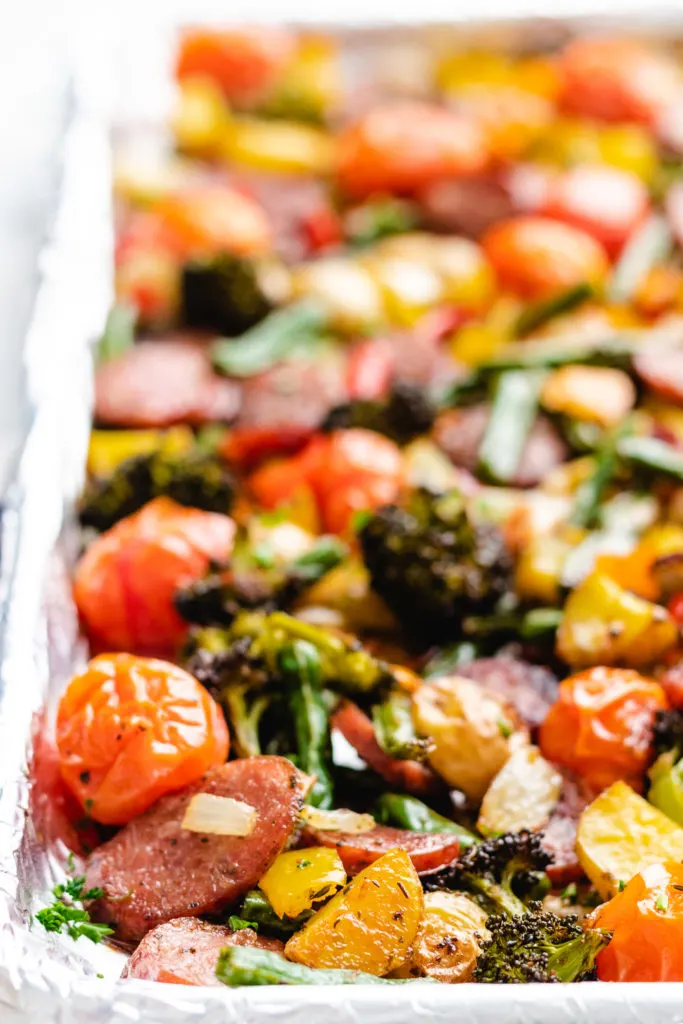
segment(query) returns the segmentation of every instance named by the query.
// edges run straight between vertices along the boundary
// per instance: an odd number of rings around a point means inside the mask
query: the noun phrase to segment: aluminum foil
[[[72,509],[83,479],[92,393],[91,341],[100,331],[112,298],[111,124],[140,125],[163,151],[163,134],[149,130],[161,125],[171,94],[168,75],[172,29],[180,21],[222,20],[216,3],[187,5],[168,1],[162,23],[148,23],[143,9],[123,40],[101,19],[82,34],[91,43],[75,66],[70,119],[64,139],[61,184],[51,237],[41,260],[42,284],[25,350],[33,422],[9,498],[1,517],[0,614],[0,1021],[4,1024],[158,1024],[219,1024],[350,1024],[369,1019],[376,1024],[407,1024],[411,1022],[562,1024],[579,1021],[660,1024],[683,1024],[683,988],[678,985],[422,986],[401,987],[213,989],[119,980],[125,954],[113,948],[46,934],[31,915],[50,899],[49,889],[65,872],[64,821],[53,792],[55,769],[49,738],[55,698],[86,656],[70,594],[69,578],[78,543]],[[444,32],[463,44],[555,42],[584,22],[557,19],[577,4],[558,2],[550,22],[537,4],[515,5],[515,14],[533,16],[535,21],[495,21],[501,5],[482,0],[475,27],[456,13],[448,26],[408,25],[408,13],[396,27],[363,25],[338,28],[340,34],[357,42],[384,40],[384,58],[376,65],[394,85],[411,89],[410,60],[426,40],[444,41]],[[655,11],[623,18],[618,23],[683,37],[683,10]],[[232,9],[230,18],[254,20],[254,10]],[[426,18],[443,13],[423,1],[419,13]]]

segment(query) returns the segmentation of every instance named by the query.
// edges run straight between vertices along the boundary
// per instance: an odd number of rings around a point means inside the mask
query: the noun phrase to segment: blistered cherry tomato
[[[426,103],[405,100],[393,102],[374,108],[341,132],[338,141],[338,178],[344,191],[356,197],[385,192],[411,193],[438,179],[478,173],[487,165],[488,157],[483,132],[473,121],[457,113]]]
[[[186,256],[210,255],[220,251],[227,251],[241,255],[252,255],[268,251],[272,244],[271,228],[264,211],[253,199],[243,193],[225,185],[210,185],[190,189],[168,197],[159,204],[158,212],[168,230],[174,234]]]
[[[545,758],[574,772],[590,784],[603,788],[618,780],[626,780],[636,788],[642,788],[642,776],[648,766],[651,755],[651,733],[655,712],[668,706],[664,689],[657,683],[630,669],[595,667],[571,676],[560,684],[558,698],[541,726],[538,743]]]
[[[226,761],[230,739],[223,715],[215,701],[193,676],[169,662],[120,654],[103,654],[91,660],[84,672],[73,678],[60,700],[57,716],[56,733],[62,777],[92,819],[103,823],[121,825],[142,813],[163,795],[196,781],[210,768]]]
[[[174,609],[173,600],[177,588],[204,575],[211,562],[226,562],[231,552],[235,529],[232,519],[225,515],[184,507],[164,496],[147,503],[139,512],[122,520],[91,543],[77,566],[74,582],[74,596],[79,613],[92,642],[99,649],[131,650],[137,653],[171,653],[183,639],[187,628]]]
[[[176,71],[177,78],[181,80],[192,77],[206,77],[216,82],[228,98],[238,103],[254,101],[270,89],[293,54],[294,42],[289,32],[269,26],[257,26],[219,30],[198,27],[184,30],[180,43]]]
[[[604,982],[683,982],[683,865],[672,861],[649,865],[627,882],[623,890],[593,912],[585,923],[587,927],[604,929],[612,933],[612,939],[597,957],[598,979]]]
[[[571,169],[561,175],[551,184],[549,196],[539,212],[545,215],[581,228],[600,242],[612,258],[617,255],[631,235],[647,214],[649,207],[648,191],[640,179],[630,172],[599,165],[583,165]]]
[[[561,80],[560,102],[565,110],[579,115],[609,121],[633,121],[652,124],[681,88],[681,74],[672,58],[644,42],[616,37],[579,38],[567,46],[560,58],[559,65]]]
[[[550,296],[583,282],[599,284],[607,274],[609,263],[603,246],[588,234],[576,227],[547,218],[532,216],[520,216],[499,223],[489,230],[482,239],[482,245],[502,284],[525,298],[538,299]]]

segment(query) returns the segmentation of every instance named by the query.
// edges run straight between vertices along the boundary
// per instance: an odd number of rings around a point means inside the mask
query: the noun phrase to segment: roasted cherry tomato
[[[627,882],[623,890],[593,912],[585,923],[586,927],[603,929],[612,932],[612,938],[607,947],[597,957],[598,979],[604,982],[683,982],[683,865],[675,861],[649,865]]]
[[[634,174],[611,167],[598,165],[583,165],[569,170],[560,176],[552,183],[549,196],[539,212],[545,215],[581,228],[603,244],[610,256],[616,256],[635,229],[645,217],[649,208],[649,194],[642,181]]]
[[[338,141],[338,177],[344,191],[356,197],[385,192],[412,193],[435,180],[477,173],[486,166],[488,159],[483,133],[474,122],[457,113],[425,103],[414,101],[395,101],[372,109],[356,122],[342,131]]]
[[[295,42],[287,31],[262,25],[255,27],[246,27],[221,30],[198,27],[184,30],[180,43],[176,74],[179,80],[194,77],[206,77],[218,83],[226,96],[236,103],[252,102],[267,93],[293,55]]]
[[[568,111],[579,115],[609,121],[633,121],[652,124],[681,88],[681,76],[673,60],[664,53],[636,40],[613,37],[577,39],[568,45],[561,56],[559,64],[561,79],[560,104]]]
[[[499,223],[490,229],[482,240],[482,244],[503,285],[525,298],[536,299],[547,297],[583,282],[598,284],[605,278],[609,266],[607,256],[602,245],[587,233],[571,225],[538,216],[520,216]]]
[[[276,426],[239,426],[229,431],[220,446],[222,456],[229,462],[242,470],[250,470],[266,459],[286,455],[290,455],[302,449],[310,437],[312,432],[309,428],[292,425],[280,425]]]
[[[101,655],[91,660],[84,672],[71,680],[58,705],[56,732],[62,777],[92,819],[106,824],[121,825],[142,813],[163,795],[198,780],[208,769],[226,762],[229,745],[228,729],[219,706],[193,676],[171,663],[122,653]]]
[[[392,441],[372,431],[361,429],[348,429],[314,437],[303,451],[290,459],[267,463],[251,476],[250,483],[253,492],[259,502],[270,509],[284,504],[303,488],[309,487],[315,495],[325,529],[334,532],[343,532],[349,525],[354,512],[378,507],[395,499],[403,477],[401,452]]]
[[[630,669],[595,667],[571,676],[560,684],[558,698],[541,726],[538,743],[545,758],[573,771],[592,785],[603,788],[618,780],[626,780],[635,787],[641,788],[643,775],[651,756],[651,733],[655,712],[668,706],[664,689],[657,683]]]
[[[241,255],[251,255],[266,252],[271,248],[272,241],[270,225],[264,211],[255,201],[245,194],[225,185],[211,185],[191,189],[169,196],[159,204],[158,213],[186,256],[210,255],[220,251],[227,251]]]
[[[211,562],[226,562],[230,554],[236,526],[228,516],[184,507],[163,496],[147,503],[139,512],[124,519],[92,542],[77,566],[74,583],[74,597],[82,620],[93,643],[100,649],[130,650],[140,653],[172,652],[185,635],[186,628],[173,606],[174,594],[179,587],[204,575]]]
[[[339,245],[343,237],[343,229],[341,221],[335,210],[329,205],[321,204],[304,215],[301,225],[301,229],[306,243],[306,249],[309,254],[314,254]]]

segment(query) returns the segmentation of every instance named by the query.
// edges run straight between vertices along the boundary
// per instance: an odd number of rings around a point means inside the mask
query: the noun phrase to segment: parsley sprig
[[[66,880],[66,882],[55,885],[52,890],[54,902],[36,913],[34,918],[49,932],[64,932],[74,940],[84,936],[94,943],[98,943],[107,936],[113,934],[113,929],[103,924],[91,922],[89,912],[82,907],[82,901],[98,899],[104,895],[102,888],[92,888],[84,891],[85,876],[78,876]]]

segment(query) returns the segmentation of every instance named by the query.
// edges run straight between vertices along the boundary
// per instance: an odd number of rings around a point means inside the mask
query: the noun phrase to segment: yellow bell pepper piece
[[[573,546],[563,539],[550,535],[534,537],[522,550],[516,566],[515,575],[515,588],[519,596],[530,601],[538,601],[552,605],[559,599],[561,576],[566,560]]]
[[[346,883],[346,873],[340,858],[334,849],[323,847],[289,851],[279,855],[258,884],[278,916],[294,918],[313,907],[315,903],[331,896]]]
[[[656,525],[646,532],[631,552],[624,555],[601,555],[596,559],[595,570],[605,574],[621,586],[648,600],[654,601],[661,598],[660,587],[653,571],[656,560],[671,555],[683,554],[683,527],[677,524],[669,523]]]
[[[441,62],[436,71],[437,85],[446,92],[454,92],[492,85],[505,86],[512,80],[515,72],[512,60],[502,53],[487,51],[467,51],[449,56]]]
[[[470,366],[476,366],[499,353],[512,338],[513,327],[522,308],[521,302],[510,296],[504,295],[499,297],[482,321],[478,323],[467,323],[456,332],[449,344],[450,351],[454,358]]]
[[[332,170],[334,151],[333,142],[328,134],[320,129],[292,121],[262,120],[251,118],[241,118],[235,120],[225,139],[223,155],[231,162],[269,173],[281,173],[325,175]]]
[[[636,388],[629,376],[621,370],[599,367],[569,365],[557,369],[546,378],[541,393],[541,402],[547,410],[580,420],[596,423],[604,427],[609,427],[619,423],[634,406],[636,399]]]
[[[308,297],[318,300],[327,310],[332,326],[342,332],[351,334],[371,328],[386,321],[386,313],[380,288],[367,267],[346,257],[322,259],[293,268],[291,275],[291,287],[292,297]]]
[[[653,134],[644,127],[634,124],[620,124],[601,127],[598,137],[598,148],[601,159],[607,164],[634,173],[647,183],[651,183],[659,167],[659,157]]]
[[[513,81],[519,88],[543,97],[552,102],[556,100],[561,86],[560,77],[556,61],[550,57],[532,56],[517,61],[514,67],[513,76]]]
[[[311,36],[301,38],[296,54],[284,70],[273,92],[261,110],[271,116],[281,116],[303,121],[322,119],[339,98],[342,90],[341,71],[336,44],[332,40],[323,36]]]
[[[383,976],[400,967],[408,958],[415,940],[423,910],[424,896],[420,880],[407,853],[397,849],[388,852],[362,871],[290,938],[285,947],[285,956],[293,961],[317,968],[332,967],[364,971],[377,976]]]
[[[559,118],[552,123],[540,138],[536,140],[533,149],[533,158],[563,167],[567,167],[582,163],[600,163],[599,130],[595,123],[568,118]]]
[[[192,77],[180,83],[177,106],[172,119],[172,128],[178,149],[191,156],[202,157],[219,157],[230,121],[230,112],[223,95],[218,86],[212,80],[202,77]]]
[[[88,473],[93,476],[104,477],[111,475],[121,462],[134,456],[150,454],[158,450],[171,454],[188,452],[194,443],[194,435],[188,427],[175,427],[164,431],[150,429],[130,430],[92,430],[90,437],[87,464]]]
[[[388,320],[392,323],[402,326],[411,327],[427,311],[443,299],[443,285],[439,274],[423,263],[399,257],[368,256],[363,263],[379,287]]]
[[[563,619],[557,634],[557,651],[560,657],[575,669],[598,664],[607,665],[622,665],[636,668],[652,664],[677,642],[677,627],[665,608],[638,597],[621,587],[606,575],[594,571],[573,591],[566,602]]]
[[[633,791],[626,783],[618,781],[606,790],[584,810],[579,821],[577,835],[577,853],[581,867],[605,900],[619,892],[620,883],[627,883],[635,874],[652,863],[669,860],[683,861],[683,830],[664,814]]]

